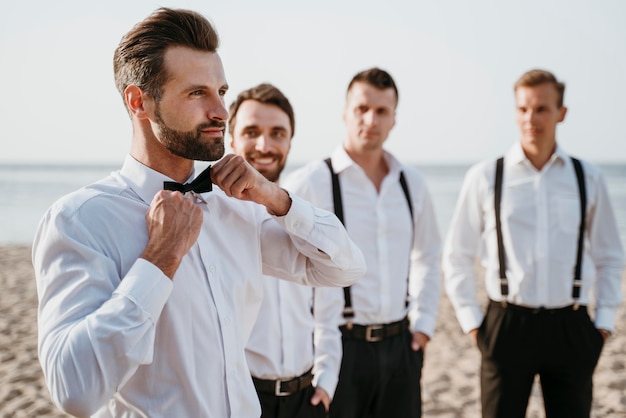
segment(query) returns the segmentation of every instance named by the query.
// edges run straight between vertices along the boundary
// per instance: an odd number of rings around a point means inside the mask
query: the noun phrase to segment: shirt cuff
[[[468,334],[471,330],[479,328],[484,318],[484,314],[482,309],[478,306],[466,306],[459,308],[457,313],[457,317],[464,333]]]
[[[338,381],[338,374],[334,378],[331,373],[325,372],[327,373],[321,372],[315,375],[314,382],[313,382],[315,387],[319,387],[325,390],[329,396],[330,400],[332,401],[334,394]]]
[[[409,317],[411,324],[412,324],[410,328],[412,333],[415,332],[420,332],[426,334],[430,338],[432,338],[434,334],[436,326],[436,318],[431,315],[421,314],[418,316],[409,313]]]
[[[294,195],[290,192],[288,192],[292,202],[291,206],[287,214],[281,216],[271,215],[285,230],[299,237],[308,237],[313,229],[315,216],[315,209],[310,203]]]
[[[152,317],[156,321],[169,297],[173,288],[173,282],[157,267],[146,260],[139,258],[124,277],[114,293],[124,296],[133,301]]]
[[[604,329],[612,333],[615,331],[614,326],[617,313],[615,309],[607,307],[601,307],[596,309],[595,315],[594,324],[597,329]]]

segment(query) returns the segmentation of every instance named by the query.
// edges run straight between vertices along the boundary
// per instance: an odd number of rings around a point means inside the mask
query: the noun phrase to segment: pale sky
[[[514,119],[513,83],[524,72],[535,67],[549,70],[567,84],[565,102],[570,111],[557,132],[557,140],[569,153],[597,162],[626,162],[626,1],[622,0],[331,0],[305,2],[288,0],[202,1],[109,0],[98,2],[79,0],[6,0],[0,15],[0,104],[1,142],[0,163],[121,163],[130,146],[131,126],[113,81],[112,55],[123,33],[160,6],[191,8],[207,16],[216,26],[221,37],[220,53],[231,89],[225,99],[229,106],[239,91],[265,81],[274,84],[288,96],[296,111],[296,131],[289,162],[294,164],[328,156],[345,135],[342,117],[346,85],[355,73],[375,65],[390,72],[401,90],[396,123],[386,147],[406,163],[469,163],[505,152],[518,137]]]

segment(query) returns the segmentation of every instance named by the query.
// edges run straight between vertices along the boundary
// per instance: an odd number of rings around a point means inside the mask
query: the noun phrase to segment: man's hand
[[[203,216],[201,208],[195,203],[195,199],[186,197],[179,192],[162,190],[155,195],[146,216],[146,222],[149,236],[148,243],[140,257],[150,262],[161,269],[165,275],[172,279],[183,257],[197,240],[201,229]]]
[[[429,336],[421,332],[417,331],[412,333],[412,338],[411,349],[414,351],[425,350],[427,344],[430,340]]]
[[[268,180],[248,163],[243,157],[233,154],[228,154],[211,167],[211,176],[213,183],[219,186],[228,196],[243,200],[252,201],[266,206],[268,212],[274,215],[281,216],[286,214],[291,206],[291,200],[287,192],[274,183]]]
[[[315,406],[322,402],[327,413],[329,410],[330,402],[330,398],[328,394],[325,390],[320,387],[316,387],[315,392],[311,398],[310,403],[311,401],[311,405]]]
[[[476,345],[477,345],[477,340],[478,328],[477,328],[470,330],[468,333]]]
[[[604,329],[598,329],[598,330],[602,336],[603,337],[603,341],[606,342],[606,340],[613,334],[609,331]]]

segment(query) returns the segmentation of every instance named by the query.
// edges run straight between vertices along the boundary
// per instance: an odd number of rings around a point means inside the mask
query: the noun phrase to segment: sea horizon
[[[5,197],[0,201],[0,245],[31,245],[39,221],[49,206],[62,196],[98,180],[119,169],[123,163],[45,163],[0,163],[0,194]],[[406,164],[416,167],[424,175],[433,200],[441,235],[445,236],[466,171],[475,162],[451,162],[447,163],[431,162],[415,162]],[[599,166],[606,180],[618,224],[622,245],[626,245],[626,162],[597,163],[590,161]],[[285,167],[284,174],[288,174],[292,170],[306,163],[292,162]],[[196,165],[199,170],[210,163],[199,162]]]

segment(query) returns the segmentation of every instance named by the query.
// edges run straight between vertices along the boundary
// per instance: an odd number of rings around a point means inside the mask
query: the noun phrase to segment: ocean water
[[[0,245],[13,244],[31,245],[39,221],[48,207],[61,196],[108,175],[112,171],[117,170],[120,166],[100,165],[16,165],[0,164]],[[426,177],[433,200],[441,233],[444,236],[453,213],[464,175],[469,165],[430,165],[418,164],[417,166]],[[604,174],[617,218],[622,244],[626,246],[626,164],[600,165]],[[287,167],[286,173],[295,167]]]

